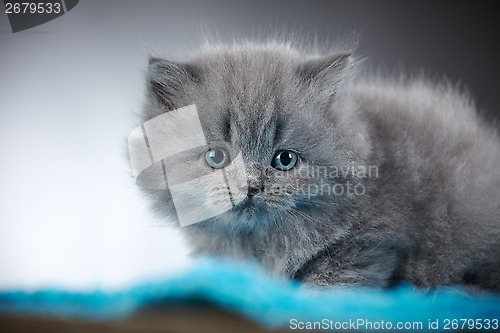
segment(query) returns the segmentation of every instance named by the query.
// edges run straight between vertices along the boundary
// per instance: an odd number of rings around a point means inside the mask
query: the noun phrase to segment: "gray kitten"
[[[467,96],[445,83],[436,84],[422,79],[385,79],[380,76],[362,77],[357,69],[359,64],[348,52],[331,51],[327,53],[303,50],[285,43],[271,42],[205,46],[194,56],[181,62],[173,62],[157,58],[150,59],[148,75],[148,97],[141,117],[144,122],[170,110],[192,104],[196,104],[210,151],[192,158],[206,159],[205,168],[221,168],[238,150],[242,153],[248,179],[248,196],[231,210],[202,222],[181,228],[197,253],[257,260],[266,269],[281,276],[318,285],[367,285],[388,287],[405,280],[423,288],[449,284],[466,284],[481,288],[500,290],[500,142],[498,134],[478,117],[474,104]],[[146,190],[157,212],[168,220],[176,221],[176,213],[169,190]],[[216,187],[202,194],[197,187],[191,187],[192,194],[216,198],[228,194]]]

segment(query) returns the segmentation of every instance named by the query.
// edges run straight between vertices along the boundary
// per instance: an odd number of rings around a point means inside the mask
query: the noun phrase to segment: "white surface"
[[[130,115],[141,107],[144,88],[144,71],[148,55],[141,46],[145,42],[130,30],[116,36],[116,27],[100,31],[89,19],[93,14],[81,3],[66,15],[25,33],[11,34],[5,16],[0,17],[0,141],[0,289],[50,287],[80,288],[95,287],[114,288],[178,271],[189,264],[186,247],[175,230],[158,226],[164,223],[151,217],[133,182],[125,156],[126,140],[131,129],[138,125]]]

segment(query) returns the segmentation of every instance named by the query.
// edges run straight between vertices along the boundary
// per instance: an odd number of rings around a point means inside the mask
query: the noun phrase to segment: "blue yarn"
[[[237,264],[226,260],[202,259],[191,270],[181,275],[142,283],[126,290],[111,292],[96,290],[85,292],[75,292],[53,289],[45,289],[32,292],[24,291],[0,291],[0,312],[32,314],[74,318],[113,319],[124,317],[147,305],[197,299],[207,300],[223,308],[243,315],[271,328],[288,327],[291,319],[303,322],[321,321],[327,319],[339,322],[347,322],[358,319],[374,322],[383,320],[387,322],[422,322],[425,330],[429,321],[439,320],[441,330],[445,319],[500,319],[500,295],[491,293],[471,294],[458,287],[454,288],[449,287],[426,292],[407,285],[401,286],[391,290],[383,290],[371,288],[352,289],[346,288],[328,288],[320,291],[311,289],[297,283],[280,281],[265,274],[254,264]]]

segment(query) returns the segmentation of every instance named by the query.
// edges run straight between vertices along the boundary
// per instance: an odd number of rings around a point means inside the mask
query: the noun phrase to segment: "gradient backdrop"
[[[201,40],[201,31],[217,32],[221,38],[262,36],[277,32],[293,32],[307,38],[317,37],[320,41],[333,40],[356,32],[360,37],[359,55],[367,57],[369,66],[394,72],[403,69],[413,73],[423,70],[431,76],[444,76],[467,87],[490,120],[500,115],[500,96],[497,83],[500,72],[499,51],[500,22],[494,3],[445,1],[97,1],[82,0],[73,10],[51,22],[20,33],[12,34],[5,12],[0,12],[0,288],[44,286],[58,284],[73,288],[92,286],[116,287],[147,277],[176,271],[189,263],[186,248],[177,233],[150,216],[130,177],[124,153],[126,136],[137,124],[131,115],[141,107],[144,88],[143,76],[148,53],[180,59]]]

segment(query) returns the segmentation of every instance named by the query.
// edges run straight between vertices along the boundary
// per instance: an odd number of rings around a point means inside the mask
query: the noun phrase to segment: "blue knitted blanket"
[[[211,302],[224,309],[237,313],[271,328],[286,327],[294,329],[309,328],[332,330],[356,329],[361,330],[404,329],[413,331],[464,330],[490,327],[489,331],[500,330],[500,295],[491,293],[471,293],[459,287],[448,287],[425,292],[407,285],[388,290],[368,288],[357,289],[341,288],[313,289],[297,283],[280,281],[265,274],[254,264],[237,264],[226,260],[202,259],[190,269],[180,274],[142,283],[126,289],[117,291],[91,290],[84,292],[73,292],[55,289],[48,289],[33,291],[0,291],[0,312],[20,313],[75,318],[89,318],[95,320],[124,317],[144,306],[158,304],[202,300]]]

